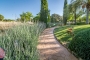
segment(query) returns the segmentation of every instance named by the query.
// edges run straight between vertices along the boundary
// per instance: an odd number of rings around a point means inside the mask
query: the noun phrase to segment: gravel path
[[[79,60],[73,55],[64,47],[55,39],[53,32],[54,28],[47,28],[49,29],[45,29],[39,39],[39,44],[37,48],[38,48],[40,56],[40,60]]]

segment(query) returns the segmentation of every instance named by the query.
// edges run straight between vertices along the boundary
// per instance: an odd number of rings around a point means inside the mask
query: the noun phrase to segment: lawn
[[[90,29],[90,25],[73,25],[71,26],[63,26],[59,27],[54,30],[55,37],[56,37],[58,41],[64,45],[68,45],[69,42],[70,44],[70,42],[75,35],[79,32],[87,29]],[[68,28],[72,28],[71,27],[73,28],[73,32],[74,36],[71,35],[67,33]]]

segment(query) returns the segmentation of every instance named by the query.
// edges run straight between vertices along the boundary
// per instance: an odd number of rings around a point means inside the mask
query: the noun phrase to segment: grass
[[[68,28],[73,27],[73,31],[75,36],[78,32],[88,29],[90,29],[90,25],[73,25],[71,26],[63,26],[59,27],[54,30],[54,33],[59,42],[61,42],[64,46],[64,44],[67,45],[68,45],[69,42],[70,44],[71,39],[72,41],[73,36],[67,33]]]
[[[14,26],[11,28],[8,29],[4,32],[5,33],[0,36],[0,47],[3,47],[5,49],[6,55],[4,59],[5,60],[38,60],[38,54],[37,50],[38,38],[41,32],[45,29],[45,25],[42,23],[36,23],[32,25],[24,23],[25,24],[19,24],[21,25]]]
[[[22,24],[21,22],[14,22],[16,21],[10,22],[4,22],[0,21],[0,31],[4,32],[3,31],[14,26]]]

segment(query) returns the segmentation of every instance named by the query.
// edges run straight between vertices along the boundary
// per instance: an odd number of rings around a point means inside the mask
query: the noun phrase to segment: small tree
[[[39,13],[32,19],[36,22],[39,21],[40,17],[40,13]]]
[[[0,14],[0,21],[3,21],[4,20],[4,16]]]
[[[41,6],[40,15],[40,19],[38,19],[42,22],[46,23],[46,27],[47,26],[48,16],[48,4],[47,0],[41,0]]]
[[[28,12],[22,12],[24,13],[20,14],[21,21],[25,21],[23,22],[27,21],[30,21],[33,16],[32,13]]]
[[[51,15],[51,22],[55,22],[53,23],[57,22],[60,22],[62,20],[62,16],[58,15],[60,14],[55,14],[55,13]]]

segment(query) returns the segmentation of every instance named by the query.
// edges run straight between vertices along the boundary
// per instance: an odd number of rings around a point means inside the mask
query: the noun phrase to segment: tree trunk
[[[63,24],[66,25],[67,23],[67,17],[64,17],[63,20]]]
[[[76,26],[76,9],[75,11],[74,18],[75,18],[74,22]]]
[[[89,10],[87,9],[86,21],[86,24],[89,24]]]
[[[63,24],[66,25],[67,23],[67,0],[64,0],[64,4],[63,13]]]

